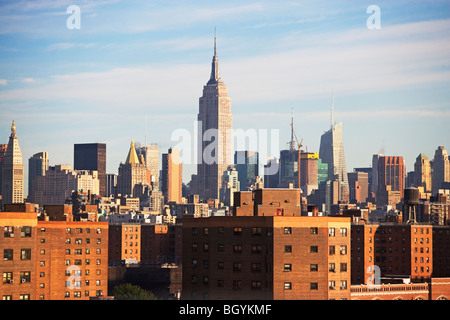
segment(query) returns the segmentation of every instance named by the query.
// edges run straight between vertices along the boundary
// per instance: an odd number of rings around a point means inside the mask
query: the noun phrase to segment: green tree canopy
[[[158,300],[158,298],[151,292],[143,289],[137,285],[133,285],[129,283],[124,283],[126,284],[121,284],[114,287],[112,291],[113,295],[116,300]]]

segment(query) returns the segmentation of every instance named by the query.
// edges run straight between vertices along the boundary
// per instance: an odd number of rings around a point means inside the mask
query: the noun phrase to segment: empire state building
[[[200,199],[219,199],[219,190],[222,185],[222,177],[228,166],[233,163],[232,154],[232,126],[231,101],[227,92],[227,88],[221,79],[219,73],[219,64],[217,54],[216,38],[214,38],[214,55],[212,61],[211,74],[209,80],[203,89],[203,95],[199,99],[198,128],[198,163],[197,167],[198,187],[198,191]]]

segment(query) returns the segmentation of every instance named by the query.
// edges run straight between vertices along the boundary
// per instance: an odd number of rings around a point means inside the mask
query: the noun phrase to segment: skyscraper
[[[20,203],[24,202],[24,167],[22,163],[22,156],[16,132],[15,122],[13,120],[11,128],[11,133],[9,141],[2,166],[2,205],[12,203]]]
[[[234,155],[234,159],[235,167],[238,173],[238,177],[240,186],[240,190],[237,191],[244,191],[248,189],[251,185],[255,179],[259,174],[259,156],[258,152],[252,151],[236,151]]]
[[[414,164],[414,184],[416,187],[420,187],[420,186],[424,187],[424,191],[426,192],[430,192],[431,190],[431,167],[430,162],[428,158],[425,154],[421,153],[416,159],[416,161]]]
[[[439,190],[444,182],[450,182],[450,162],[447,150],[443,146],[439,146],[436,150],[433,160],[432,167],[432,192],[434,196]]]
[[[139,159],[134,145],[134,141],[132,139],[128,155],[126,159],[125,163],[120,163],[118,171],[117,184],[117,188],[116,186],[117,193],[123,196],[128,195],[128,196],[139,197],[142,193],[138,190],[142,190],[144,185],[150,185],[150,177],[147,169],[144,163],[141,163]]]
[[[151,184],[153,190],[159,190],[159,174],[160,176],[159,167],[159,146],[155,142],[151,144],[142,146],[136,149],[138,155],[143,155],[145,160],[146,167],[151,173]]]
[[[199,99],[198,128],[198,163],[197,168],[198,190],[200,198],[205,199],[219,199],[219,190],[222,185],[222,175],[232,163],[232,126],[231,101],[227,93],[227,88],[221,79],[219,73],[219,66],[217,54],[216,37],[214,39],[214,55],[212,61],[211,75],[209,80],[203,89],[203,95]]]
[[[322,159],[322,163],[328,164],[328,179],[332,181],[334,180],[338,180],[338,185],[342,185],[341,191],[338,196],[340,201],[348,200],[349,194],[349,188],[344,149],[344,145],[342,135],[342,122],[335,124],[334,121],[334,96],[332,100],[331,121],[331,128],[321,136],[319,155],[320,159]]]
[[[378,206],[389,205],[394,206],[401,201],[403,197],[405,184],[405,164],[402,156],[382,156],[378,158],[378,166],[377,170],[378,174],[378,188],[376,197]]]
[[[182,164],[180,163],[179,150],[171,148],[169,148],[168,152],[162,155],[162,181],[161,190],[165,198],[165,202],[172,202],[181,203],[182,193]]]
[[[28,194],[29,198],[32,194],[33,186],[33,181],[36,176],[44,176],[49,167],[49,164],[48,153],[46,152],[35,153],[32,157],[29,158],[28,165]]]
[[[107,196],[106,191],[106,144],[102,143],[89,143],[85,144],[74,144],[74,170],[84,170],[97,171],[99,180],[99,192],[101,196]]]

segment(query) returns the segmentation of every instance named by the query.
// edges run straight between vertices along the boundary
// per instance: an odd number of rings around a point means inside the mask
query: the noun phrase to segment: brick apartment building
[[[153,224],[124,223],[122,224],[114,224],[110,225],[109,236],[109,262],[119,262],[125,260],[125,262],[159,264],[170,263],[179,264],[181,256],[181,238],[182,230],[181,225]]]
[[[240,192],[235,194],[238,201],[234,217],[183,218],[183,299],[308,299],[350,299],[350,218],[340,217],[311,217],[301,216],[300,194],[297,189],[259,189],[252,192]]]
[[[2,278],[0,285],[0,297],[4,300],[84,300],[107,294],[108,270],[108,224],[103,222],[55,221],[38,221],[36,212],[0,212],[0,228],[4,231],[0,235],[0,252],[4,255],[0,263],[0,271]]]
[[[364,284],[371,273],[370,268],[375,265],[379,267],[380,277],[395,278],[410,278],[414,282],[420,282],[429,281],[432,275],[433,269],[433,226],[429,225],[419,225],[385,223],[377,225],[373,224],[365,225],[352,225],[351,239],[352,271],[352,284]]]

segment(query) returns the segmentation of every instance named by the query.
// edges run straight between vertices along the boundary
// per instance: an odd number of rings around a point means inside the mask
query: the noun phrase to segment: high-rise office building
[[[348,201],[349,193],[348,177],[347,174],[346,163],[342,133],[343,126],[341,122],[337,124],[334,123],[334,99],[333,97],[331,116],[331,128],[321,136],[319,155],[322,162],[328,164],[328,179],[332,181],[336,179],[341,187],[341,191],[338,196],[339,201]]]
[[[16,128],[14,120],[11,127],[11,133],[2,166],[2,201],[3,205],[11,203],[20,203],[24,202],[24,166],[22,162],[22,156],[21,151],[16,133]]]
[[[447,150],[442,146],[440,146],[436,149],[432,164],[432,192],[434,195],[438,193],[440,188],[442,188],[442,184],[445,182],[450,182],[450,162]]]
[[[138,156],[134,145],[134,141],[132,139],[128,155],[126,159],[125,163],[120,163],[118,171],[117,184],[116,189],[118,194],[136,197],[138,197],[142,194],[143,186],[149,186],[151,177],[144,163],[140,161]]]
[[[182,193],[182,164],[180,163],[179,150],[173,148],[169,148],[167,153],[162,154],[162,181],[161,190],[165,198],[165,202],[172,202],[181,203]]]
[[[238,173],[238,177],[239,181],[240,189],[239,191],[244,191],[252,185],[259,174],[259,156],[258,152],[252,151],[236,151],[234,155],[234,162],[235,166],[234,166]]]
[[[49,167],[49,164],[48,153],[46,152],[35,153],[32,157],[29,158],[28,165],[28,195],[29,197],[32,193],[33,187],[33,181],[36,176],[44,176]]]
[[[359,171],[349,172],[348,175],[350,196],[349,198],[351,203],[359,203],[366,202],[368,195],[369,184],[368,173]]]
[[[279,159],[277,158],[270,158],[272,159],[268,159],[267,164],[264,165],[264,188],[277,188],[279,183],[279,172],[280,174],[279,168],[280,164],[279,163]]]
[[[107,196],[106,191],[106,144],[102,143],[89,143],[85,144],[74,144],[74,170],[84,170],[97,171],[99,179],[99,192],[101,196]]]
[[[72,170],[71,165],[57,165],[53,166],[49,166],[45,174],[41,176],[35,176],[33,183],[31,192],[28,198],[30,202],[36,203],[42,205],[63,205],[67,199],[71,198],[73,191],[81,190],[84,192],[98,195],[99,191],[99,183],[97,171],[81,170]]]
[[[159,190],[159,182],[160,178],[159,165],[159,146],[155,142],[151,144],[138,147],[136,149],[138,156],[142,155],[144,158],[146,167],[151,173],[151,184],[153,190]]]
[[[405,186],[405,177],[406,177],[404,160],[402,156],[382,156],[378,158],[378,167],[377,169],[378,175],[377,206],[389,205],[394,206],[402,200]]]
[[[199,99],[198,128],[198,152],[197,179],[199,195],[201,199],[219,199],[219,190],[222,185],[221,179],[223,174],[232,163],[233,159],[232,148],[232,124],[231,101],[227,93],[227,88],[219,74],[219,64],[217,55],[216,38],[214,38],[214,55],[212,61],[211,75],[209,80],[203,89],[203,95]]]
[[[414,164],[414,185],[417,187],[424,187],[424,191],[427,192],[431,192],[431,167],[430,162],[428,158],[425,154],[421,153],[416,159],[416,161]]]

